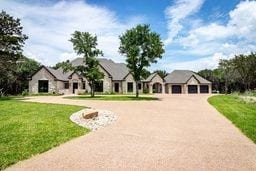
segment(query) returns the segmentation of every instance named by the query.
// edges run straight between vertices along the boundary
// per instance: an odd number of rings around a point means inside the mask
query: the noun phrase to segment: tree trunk
[[[92,80],[91,85],[91,97],[94,97],[94,82]]]
[[[136,98],[140,97],[139,96],[138,83],[136,80]]]
[[[226,78],[225,83],[225,95],[227,95],[228,91],[228,83]]]

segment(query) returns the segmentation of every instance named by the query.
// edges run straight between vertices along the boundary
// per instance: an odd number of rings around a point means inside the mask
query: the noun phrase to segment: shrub
[[[23,90],[21,95],[24,96],[28,96],[29,94],[28,90],[26,89],[24,90]]]

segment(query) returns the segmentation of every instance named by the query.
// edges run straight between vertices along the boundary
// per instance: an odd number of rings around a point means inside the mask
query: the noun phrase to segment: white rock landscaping
[[[104,110],[87,109],[83,109],[75,113],[70,116],[71,121],[83,127],[85,127],[91,130],[91,131],[95,131],[110,124],[116,120],[117,120],[117,115],[110,111]],[[89,111],[96,111],[98,112],[98,116],[91,119],[84,119],[83,114],[83,113],[87,112],[91,112]]]

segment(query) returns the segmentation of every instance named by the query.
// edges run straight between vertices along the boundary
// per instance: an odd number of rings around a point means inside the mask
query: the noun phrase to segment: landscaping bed
[[[73,138],[86,134],[89,130],[81,127],[70,121],[69,117],[73,113],[79,111],[85,107],[67,105],[49,104],[23,102],[8,98],[2,99],[0,98],[0,159],[0,170],[4,169],[10,165],[22,160],[26,159],[34,155],[41,153],[61,144]]]
[[[241,98],[237,96],[229,95],[220,95],[218,96],[213,96],[208,99],[208,102],[212,105],[221,113],[230,120],[235,125],[248,137],[255,143],[256,143],[256,102],[251,102],[245,101]]]

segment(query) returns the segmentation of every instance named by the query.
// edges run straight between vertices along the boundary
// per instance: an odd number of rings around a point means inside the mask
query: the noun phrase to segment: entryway
[[[114,91],[117,93],[119,93],[119,83],[114,83]]]
[[[153,86],[153,93],[162,93],[162,84],[158,83],[154,83]]]
[[[78,89],[78,83],[73,83],[73,94],[75,94],[75,90]]]

